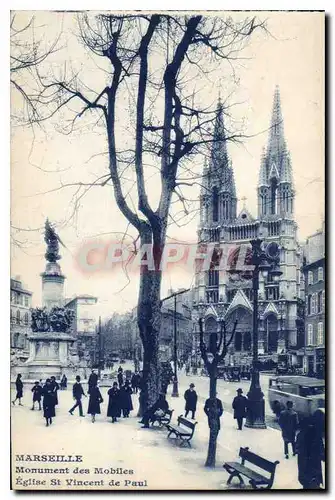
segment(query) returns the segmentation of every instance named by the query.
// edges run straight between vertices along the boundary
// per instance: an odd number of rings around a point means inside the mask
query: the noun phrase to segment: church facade
[[[237,197],[233,166],[228,154],[225,132],[223,107],[219,102],[214,132],[214,139],[210,160],[204,167],[202,187],[200,197],[200,222],[198,230],[198,242],[206,245],[210,243],[228,255],[237,249],[249,245],[252,239],[261,238],[265,243],[276,242],[280,248],[280,269],[282,274],[276,283],[271,276],[265,277],[261,274],[259,288],[258,345],[259,359],[264,361],[271,359],[276,362],[279,354],[288,354],[291,363],[300,365],[299,350],[300,342],[298,314],[300,305],[304,301],[301,267],[301,251],[297,238],[297,226],[294,216],[294,205],[295,195],[292,164],[284,133],[284,128],[279,87],[275,88],[274,98],[267,147],[263,149],[260,165],[257,189],[258,209],[257,217],[252,216],[246,206],[237,214]],[[196,273],[194,295],[194,352],[198,352],[199,336],[197,318],[202,317],[204,321],[204,329],[208,336],[212,330],[220,331],[220,324],[224,319],[229,329],[237,319],[236,333],[229,351],[229,363],[242,364],[250,364],[252,352],[252,316],[253,312],[252,299],[252,283],[250,279],[236,278],[224,268],[212,266],[208,269],[199,269]]]

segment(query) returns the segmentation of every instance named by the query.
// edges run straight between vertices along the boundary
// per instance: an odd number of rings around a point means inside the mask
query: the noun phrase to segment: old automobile
[[[286,407],[286,401],[293,401],[295,411],[298,413],[299,417],[307,417],[313,415],[316,410],[321,408],[325,409],[325,381],[319,379],[302,376],[277,376],[269,378],[268,398],[272,411],[278,416],[280,412]]]

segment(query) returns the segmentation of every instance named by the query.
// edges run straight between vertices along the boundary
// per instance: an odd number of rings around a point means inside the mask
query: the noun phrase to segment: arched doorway
[[[267,342],[267,349],[268,353],[275,353],[277,352],[278,344],[278,320],[274,314],[271,314],[266,317],[266,323],[265,327]]]
[[[231,331],[232,326],[237,319],[237,325],[235,333],[234,342],[234,351],[237,352],[245,351],[246,352],[250,352],[252,347],[251,339],[252,337],[252,312],[242,307],[238,307],[231,313],[227,319],[228,327],[228,332]]]

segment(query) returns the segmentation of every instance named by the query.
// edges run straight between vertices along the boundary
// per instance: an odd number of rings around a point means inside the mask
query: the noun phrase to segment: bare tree
[[[216,396],[217,392],[217,369],[219,364],[225,359],[229,347],[233,340],[237,325],[237,321],[235,321],[230,333],[227,332],[227,326],[225,321],[221,321],[219,339],[216,331],[210,333],[209,346],[207,347],[204,340],[203,323],[203,319],[199,318],[200,344],[200,352],[209,376],[210,381],[209,394],[209,398],[211,402],[209,406],[208,420],[210,432],[207,457],[205,465],[208,467],[215,467],[216,459],[217,438],[219,433],[219,420],[218,415],[217,400]]]
[[[119,210],[138,233],[141,247],[151,254],[153,266],[141,266],[138,306],[138,325],[144,350],[143,376],[148,396],[147,403],[151,403],[157,398],[159,390],[158,338],[160,329],[160,292],[162,273],[161,264],[173,198],[182,202],[185,198],[181,190],[183,186],[192,188],[196,183],[192,179],[192,165],[199,155],[207,154],[213,142],[213,124],[216,114],[215,103],[203,106],[203,79],[209,79],[210,69],[223,62],[230,78],[234,77],[233,64],[256,29],[265,27],[254,17],[236,21],[229,17],[217,17],[197,15],[172,16],[144,13],[135,15],[102,14],[97,16],[78,14],[79,37],[90,56],[101,61],[99,76],[105,81],[100,89],[92,89],[83,72],[73,70],[69,75],[69,64],[61,69],[58,76],[38,70],[37,88],[29,94],[30,102],[36,112],[30,123],[38,123],[53,118],[59,113],[71,117],[65,133],[72,133],[81,118],[96,116],[94,127],[102,126],[106,139],[108,176],[104,180],[104,185],[111,181]],[[158,202],[150,202],[148,165],[160,174],[155,195],[159,193]],[[240,132],[226,133],[226,140],[239,140],[243,137]],[[123,123],[127,133],[120,133]]]

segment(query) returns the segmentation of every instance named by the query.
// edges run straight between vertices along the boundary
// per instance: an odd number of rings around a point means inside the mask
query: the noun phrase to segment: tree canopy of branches
[[[142,265],[141,269],[138,308],[138,324],[144,351],[143,373],[148,395],[148,404],[156,400],[159,390],[158,337],[160,329],[160,292],[162,273],[160,265],[165,242],[171,207],[174,198],[184,203],[183,185],[193,186],[196,182],[192,170],[192,164],[199,155],[206,154],[213,142],[213,125],[216,114],[216,103],[204,104],[204,79],[209,81],[210,72],[222,62],[228,79],[233,77],[233,64],[256,30],[265,26],[253,16],[239,20],[221,16],[151,14],[143,12],[139,14],[78,14],[78,35],[87,53],[101,64],[95,71],[95,81],[103,80],[101,87],[92,89],[90,80],[84,70],[69,71],[69,65],[59,69],[58,77],[38,68],[36,86],[29,94],[29,101],[35,112],[30,118],[32,124],[52,119],[60,114],[72,117],[67,133],[74,130],[81,118],[95,114],[105,133],[107,147],[106,164],[107,172],[102,184],[111,183],[118,208],[125,218],[138,232],[141,251],[154,266]],[[156,189],[150,191],[148,180],[148,164],[158,173],[160,179]],[[239,140],[242,136],[238,133],[227,133],[225,140]],[[126,186],[129,178],[136,192],[134,200]],[[127,133],[122,132],[122,123]]]

